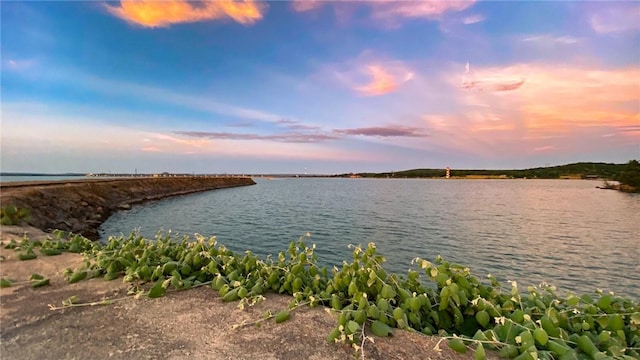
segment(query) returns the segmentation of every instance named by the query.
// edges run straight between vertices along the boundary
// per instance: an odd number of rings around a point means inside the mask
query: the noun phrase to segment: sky
[[[203,2],[126,0],[115,2],[89,1],[4,1],[0,2],[1,59],[1,170],[5,172],[80,172],[293,173],[324,174],[395,171],[415,168],[518,169],[585,161],[624,163],[640,157],[640,2],[590,1],[255,1],[236,2],[224,0]]]

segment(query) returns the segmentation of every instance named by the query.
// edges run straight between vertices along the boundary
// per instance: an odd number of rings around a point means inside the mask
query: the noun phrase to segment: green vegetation
[[[519,178],[558,179],[563,177],[580,178],[592,178],[613,179],[618,177],[626,166],[622,164],[598,163],[590,162],[582,162],[565,165],[549,167],[543,167],[518,170],[477,170],[451,169],[451,176],[455,177],[476,176],[487,176],[496,177]],[[402,171],[379,173],[362,173],[357,175],[363,177],[384,178],[388,177],[401,178],[425,178],[444,177],[446,173],[446,169],[414,169]]]
[[[263,299],[263,294],[270,292],[292,295],[290,309],[265,314],[265,318],[236,326],[256,325],[264,321],[286,322],[294,310],[302,306],[326,306],[337,314],[337,325],[327,336],[327,341],[349,343],[357,350],[364,345],[369,335],[390,336],[396,328],[441,337],[457,352],[475,351],[476,358],[483,359],[487,350],[497,351],[501,356],[520,359],[599,359],[609,357],[631,359],[640,357],[640,303],[597,290],[593,295],[559,295],[551,285],[531,286],[522,291],[514,281],[506,288],[490,275],[486,284],[471,274],[469,268],[437,258],[434,262],[416,258],[405,276],[387,273],[383,267],[384,257],[378,254],[372,242],[366,247],[352,246],[352,260],[330,270],[317,265],[314,245],[310,247],[301,239],[273,258],[260,259],[251,252],[236,254],[216,242],[215,238],[196,236],[195,240],[184,237],[178,240],[159,234],[155,240],[148,240],[134,233],[127,237],[110,238],[104,246],[75,235],[65,241],[60,231],[56,239],[39,242],[22,241],[9,243],[7,247],[23,252],[37,248],[84,251],[84,263],[77,268],[64,270],[69,283],[97,277],[111,280],[122,277],[124,281],[132,283],[132,294],[136,296],[161,297],[168,291],[208,285],[217,292],[222,301],[239,301],[239,307],[250,306]],[[78,298],[63,302],[63,308],[95,304],[78,304]]]
[[[30,280],[26,281],[19,282],[13,279],[0,278],[0,288],[5,288],[17,285],[25,284],[29,283],[32,288],[38,288],[44,286],[50,285],[50,279],[46,278],[39,274],[35,273],[31,275]]]
[[[25,221],[28,221],[29,217],[29,210],[22,208],[18,209],[15,205],[10,204],[3,207],[5,208],[0,208],[0,221],[1,225],[7,226],[12,225],[18,225]]]
[[[640,192],[640,163],[636,160],[631,160],[626,164],[621,172],[617,178],[621,185],[622,185],[621,189],[631,191]]]

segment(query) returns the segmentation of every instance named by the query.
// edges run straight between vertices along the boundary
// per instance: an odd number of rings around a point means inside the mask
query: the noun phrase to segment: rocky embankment
[[[44,231],[55,229],[74,232],[94,240],[99,239],[98,228],[114,211],[130,209],[133,204],[162,199],[168,197],[222,188],[252,185],[256,183],[249,177],[173,177],[169,178],[94,179],[51,182],[8,183],[0,184],[0,203],[4,206],[12,204],[19,208],[27,208],[30,212],[28,224]]]

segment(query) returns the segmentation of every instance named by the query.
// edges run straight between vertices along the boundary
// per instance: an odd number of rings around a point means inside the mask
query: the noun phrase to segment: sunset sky
[[[199,2],[138,0],[114,2],[88,1],[1,2],[1,170],[40,172],[106,172],[287,173],[334,173],[432,168],[498,169],[534,167],[584,161],[624,162],[640,156],[640,2],[630,2],[392,1]]]

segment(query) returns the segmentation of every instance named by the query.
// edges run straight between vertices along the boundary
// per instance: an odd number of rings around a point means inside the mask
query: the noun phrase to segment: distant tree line
[[[544,167],[516,170],[483,170],[451,169],[451,177],[479,176],[485,176],[515,178],[544,179],[559,179],[564,177],[581,178],[593,178],[617,180],[626,184],[628,180],[630,184],[640,182],[640,172],[635,168],[640,167],[638,162],[634,160],[627,164],[600,163],[592,162],[583,162],[551,167]],[[355,174],[361,177],[380,178],[434,178],[445,177],[446,173],[446,169],[413,169],[404,171],[375,173],[363,173]],[[349,176],[353,174],[346,174],[345,176]],[[628,165],[632,163],[636,165]]]
[[[628,191],[633,191],[640,192],[640,162],[637,160],[630,160],[624,167],[620,173],[615,179],[619,181],[622,186],[626,186]]]

